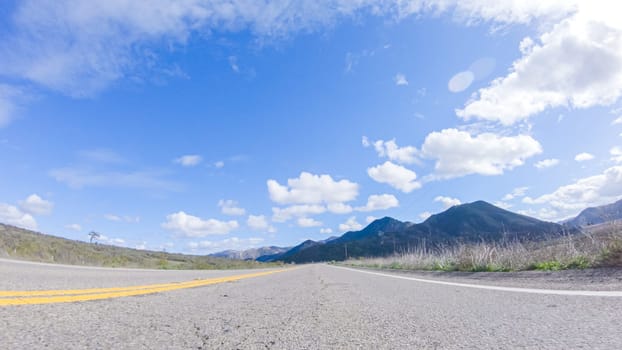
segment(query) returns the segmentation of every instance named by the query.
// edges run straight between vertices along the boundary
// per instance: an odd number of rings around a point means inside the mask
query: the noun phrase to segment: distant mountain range
[[[592,207],[585,209],[574,218],[564,222],[565,225],[577,227],[593,225],[616,220],[622,219],[622,199],[616,202],[611,204],[596,207]]]
[[[412,247],[424,245],[449,245],[461,242],[494,241],[505,239],[532,240],[542,239],[562,233],[564,229],[562,225],[540,220],[508,211],[483,201],[455,206],[441,213],[432,216],[420,224],[404,222],[388,217],[376,220],[360,231],[350,231],[337,238],[319,242],[308,240],[282,253],[259,257],[260,261],[279,261],[301,263],[318,261],[341,260],[352,257],[381,256],[407,250]]]
[[[255,260],[262,256],[267,256],[276,255],[288,251],[292,247],[285,247],[269,246],[267,247],[253,248],[241,251],[233,250],[227,250],[211,254],[208,256],[219,258],[223,258],[245,260]]]

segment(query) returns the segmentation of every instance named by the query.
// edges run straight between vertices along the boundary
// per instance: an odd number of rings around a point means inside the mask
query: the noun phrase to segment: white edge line
[[[368,274],[405,280],[409,280],[418,282],[459,287],[479,289],[499,291],[538,294],[573,296],[585,296],[608,297],[622,297],[622,291],[598,291],[576,290],[564,290],[544,289],[524,288],[506,287],[486,285],[469,284],[417,278],[362,270],[358,269],[338,266],[327,265],[331,267],[348,270]]]

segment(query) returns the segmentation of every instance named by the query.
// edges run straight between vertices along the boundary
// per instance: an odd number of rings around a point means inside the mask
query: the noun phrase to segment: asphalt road
[[[57,303],[38,305],[0,306],[0,349],[356,349],[622,349],[622,296],[560,295],[537,292],[540,287],[550,289],[551,285],[537,279],[528,286],[533,292],[501,279],[497,284],[517,290],[495,289],[495,280],[443,277],[445,284],[437,284],[438,276],[388,273],[384,275],[323,265],[310,265],[270,274],[227,282],[144,295],[80,302]],[[138,285],[187,281],[253,273],[258,271],[167,271],[78,268],[0,261],[0,291],[126,287]],[[600,290],[615,295],[610,285]],[[590,289],[589,280],[581,281],[586,285],[578,289]],[[481,285],[493,286],[493,289],[480,289]]]

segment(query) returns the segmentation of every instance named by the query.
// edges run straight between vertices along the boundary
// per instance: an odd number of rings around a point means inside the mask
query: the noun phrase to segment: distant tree
[[[88,234],[90,237],[90,243],[93,243],[93,241],[97,241],[101,236],[100,234],[94,231],[92,231]]]

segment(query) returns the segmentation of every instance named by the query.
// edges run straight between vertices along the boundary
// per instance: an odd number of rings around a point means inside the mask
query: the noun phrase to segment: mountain
[[[579,213],[579,215],[572,219],[565,221],[564,224],[573,227],[578,227],[591,225],[622,219],[622,200],[606,205],[596,207],[592,207],[585,209]]]
[[[355,257],[388,255],[422,245],[450,245],[463,242],[494,241],[505,239],[534,240],[543,239],[560,233],[564,230],[561,225],[540,220],[508,211],[483,201],[479,201],[452,207],[442,213],[434,215],[419,224],[404,222],[388,217],[376,220],[360,231],[352,231],[326,243],[310,241],[306,241],[284,253],[276,255],[265,261],[279,260],[298,263],[319,261],[338,260]]]
[[[208,255],[212,257],[233,259],[244,260],[254,260],[262,256],[279,254],[287,251],[291,249],[291,247],[285,247],[269,246],[267,247],[253,248],[241,251],[233,250],[227,250],[215,253],[210,254]]]

